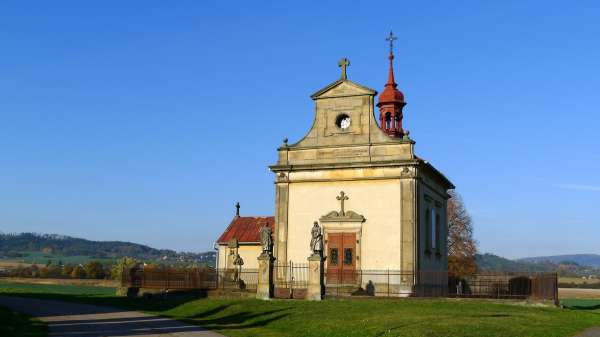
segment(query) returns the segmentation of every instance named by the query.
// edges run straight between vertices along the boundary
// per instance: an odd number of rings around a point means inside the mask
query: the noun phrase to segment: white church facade
[[[268,221],[273,230],[273,254],[277,263],[305,263],[310,253],[311,228],[316,221],[322,229],[325,283],[355,281],[352,276],[342,279],[340,275],[354,275],[357,271],[396,270],[407,276],[398,280],[399,286],[409,289],[419,282],[417,275],[423,271],[447,272],[447,191],[454,188],[451,182],[427,161],[414,154],[415,143],[403,126],[404,96],[395,83],[392,60],[393,55],[390,49],[388,80],[378,99],[376,91],[349,80],[346,71],[349,61],[345,59],[340,60],[341,74],[340,78],[311,96],[316,105],[313,125],[304,138],[295,143],[284,142],[277,150],[278,160],[270,168],[275,178],[275,215]],[[233,252],[248,251],[246,260],[260,251],[259,242],[242,244],[236,237],[251,237],[258,242],[258,226],[250,226],[255,233],[250,235],[235,227],[235,217],[219,242],[218,267],[225,267],[232,263],[228,258]],[[246,261],[245,266],[255,265],[256,261]]]

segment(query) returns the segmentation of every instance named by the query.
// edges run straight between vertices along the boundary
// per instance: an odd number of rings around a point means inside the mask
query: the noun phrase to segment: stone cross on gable
[[[347,79],[347,68],[350,64],[350,63],[349,59],[345,58],[343,58],[338,62],[338,66],[341,67],[342,71],[341,76],[342,81]]]
[[[340,211],[341,216],[345,216],[345,209],[344,204],[346,199],[347,200],[349,199],[345,192],[341,191],[340,194],[340,196],[337,196],[336,199],[341,202],[341,213]]]

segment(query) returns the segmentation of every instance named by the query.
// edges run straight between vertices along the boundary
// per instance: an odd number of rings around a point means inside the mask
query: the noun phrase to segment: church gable
[[[341,70],[341,77],[311,96],[315,103],[315,117],[312,126],[304,138],[293,144],[288,144],[286,140],[283,147],[279,148],[279,156],[278,165],[299,165],[361,163],[368,163],[372,161],[399,160],[413,160],[412,141],[407,137],[396,137],[396,134],[404,136],[404,133],[388,133],[381,129],[375,118],[374,112],[376,91],[347,79],[346,67],[350,64],[347,59],[342,59],[339,63]]]
[[[310,96],[314,100],[326,98],[344,97],[355,96],[375,96],[377,93],[377,91],[361,85],[349,80],[345,79],[346,80],[341,79],[334,82]]]

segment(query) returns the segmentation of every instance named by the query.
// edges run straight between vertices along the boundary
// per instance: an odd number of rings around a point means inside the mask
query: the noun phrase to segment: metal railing
[[[396,297],[449,297],[511,299],[525,299],[548,300],[558,303],[558,277],[556,273],[479,273],[455,278],[447,272],[434,271],[406,272],[399,270],[331,270],[324,271],[325,296],[373,296]],[[212,268],[179,269],[171,268],[134,268],[123,271],[121,283],[122,287],[161,289],[223,289],[256,292],[258,280],[258,270],[241,268],[216,270]],[[309,269],[307,263],[289,263],[275,263],[273,273],[273,284],[276,298],[304,298],[308,285]]]
[[[274,287],[275,297],[282,298],[304,298],[306,295],[306,290],[308,286],[308,275],[309,271],[308,267],[308,263],[295,263],[291,261],[287,263],[275,263],[273,272],[274,280]]]
[[[479,273],[457,278],[446,272],[434,271],[422,271],[415,273],[398,270],[327,270],[325,276],[325,294],[329,296],[373,296],[396,297],[463,297],[509,299],[525,299],[550,300],[556,303],[558,299],[558,278],[556,273]]]
[[[128,270],[124,270],[122,274],[121,286],[126,287],[156,289],[206,290],[217,289],[227,289],[256,290],[258,279],[258,270],[254,269],[241,269],[243,268],[216,270],[212,268],[179,269],[173,268],[133,268]]]

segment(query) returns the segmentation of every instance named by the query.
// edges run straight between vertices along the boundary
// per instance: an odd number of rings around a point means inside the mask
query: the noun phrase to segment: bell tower
[[[394,57],[393,52],[393,41],[397,39],[390,30],[390,34],[386,39],[390,43],[389,60],[389,64],[388,79],[383,91],[380,95],[377,105],[380,112],[380,127],[384,132],[393,137],[400,137],[404,136],[405,132],[402,127],[403,112],[403,108],[406,104],[404,100],[404,96],[402,92],[397,89],[397,85],[395,82],[393,70],[393,61]]]

